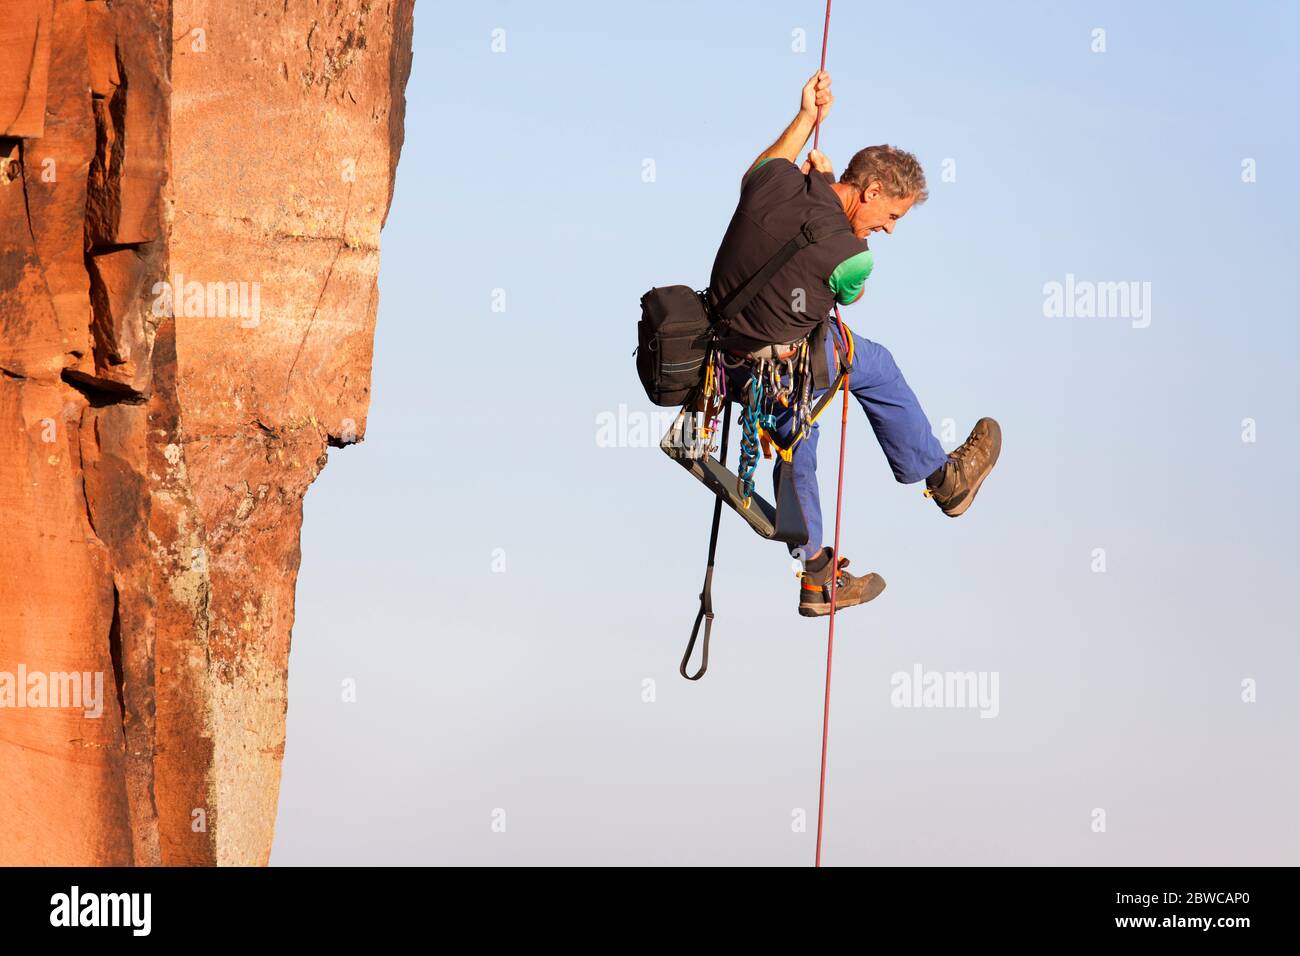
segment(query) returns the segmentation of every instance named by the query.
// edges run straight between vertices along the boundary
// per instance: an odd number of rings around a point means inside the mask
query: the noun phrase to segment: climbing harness
[[[727,371],[748,363],[745,356],[731,357],[714,342],[709,360],[705,361],[705,381],[682,408],[660,442],[661,450],[695,477],[742,518],[760,537],[793,545],[807,542],[807,527],[790,480],[793,452],[840,390],[853,363],[852,335],[841,321],[839,340],[832,339],[836,365],[830,386],[815,402],[811,400],[813,384],[811,351],[818,333],[801,343],[800,353],[781,364],[784,371],[774,377],[764,372],[762,398],[766,404],[755,421],[759,446],[768,458],[770,448],[778,453],[777,503],[770,503],[753,488],[751,473],[748,487],[741,475],[745,463],[735,473],[711,455],[716,449],[703,440],[717,430],[706,421],[701,425],[704,405],[709,407],[709,421],[729,412],[728,403],[746,408],[752,392],[748,381],[741,395],[728,399],[725,390]],[[772,430],[779,408],[793,407],[789,428]],[[788,377],[793,367],[793,381]]]

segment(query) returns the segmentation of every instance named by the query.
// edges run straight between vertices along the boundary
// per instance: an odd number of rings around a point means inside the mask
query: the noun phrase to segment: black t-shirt
[[[867,242],[845,231],[826,238],[797,252],[734,320],[725,345],[735,351],[750,351],[773,343],[789,343],[805,337],[826,317],[837,300],[844,304],[856,300],[872,267]],[[816,172],[806,176],[788,160],[774,159],[762,163],[745,178],[739,201],[714,262],[709,289],[717,303],[759,271],[770,258],[809,221],[835,213],[843,214],[843,207],[825,175]]]

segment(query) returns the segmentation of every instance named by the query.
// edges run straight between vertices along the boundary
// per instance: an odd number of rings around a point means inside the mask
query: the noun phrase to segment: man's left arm
[[[756,158],[746,175],[765,162],[772,159],[784,159],[794,164],[818,121],[825,118],[833,102],[830,74],[820,70],[803,86],[800,111],[776,141]]]

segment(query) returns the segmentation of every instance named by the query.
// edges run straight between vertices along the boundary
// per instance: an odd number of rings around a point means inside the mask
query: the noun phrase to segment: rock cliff
[[[0,23],[0,519],[0,864],[140,865],[266,864],[270,851],[285,740],[286,680],[304,494],[326,462],[326,448],[354,443],[365,435],[380,244],[403,134],[404,88],[411,65],[412,0],[13,0]],[[102,708],[94,715],[94,680],[102,681]]]

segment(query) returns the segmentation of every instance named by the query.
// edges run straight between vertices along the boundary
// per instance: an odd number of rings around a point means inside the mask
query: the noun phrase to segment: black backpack
[[[669,407],[682,405],[702,382],[705,363],[716,337],[725,335],[731,322],[771,280],[776,273],[800,250],[832,235],[852,230],[847,220],[840,212],[806,222],[797,234],[779,249],[758,272],[714,307],[708,290],[699,292],[682,285],[653,288],[641,298],[642,315],[638,323],[638,345],[635,352],[637,373],[649,399],[655,405]]]
[[[651,402],[659,406],[678,406],[683,404],[702,379],[704,365],[713,337],[713,327],[707,293],[678,285],[652,289],[641,298],[642,315],[638,323],[638,345],[635,353],[637,372]]]

